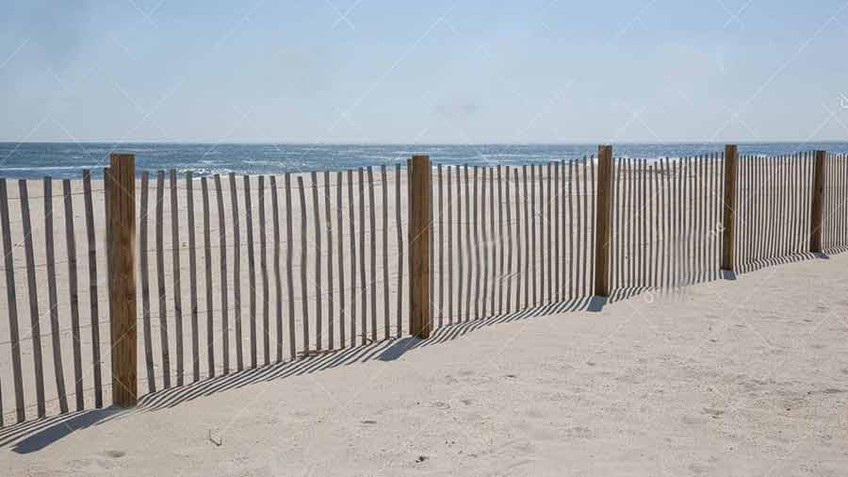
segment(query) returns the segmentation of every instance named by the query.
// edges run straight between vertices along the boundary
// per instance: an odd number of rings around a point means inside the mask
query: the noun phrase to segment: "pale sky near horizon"
[[[845,0],[790,1],[741,0],[453,1],[327,0],[299,1],[189,2],[173,0],[62,1],[56,0],[0,1],[0,141],[99,141],[497,143],[740,141],[848,141],[848,4]]]

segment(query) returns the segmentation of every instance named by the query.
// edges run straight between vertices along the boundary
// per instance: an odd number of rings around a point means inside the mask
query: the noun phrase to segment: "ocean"
[[[450,165],[469,164],[502,164],[511,165],[575,159],[596,153],[597,145],[542,144],[422,145],[241,144],[89,143],[0,143],[0,177],[13,178],[80,178],[82,169],[91,169],[95,177],[108,164],[109,152],[128,152],[136,154],[137,170],[176,169],[180,171],[191,170],[197,175],[233,172],[244,174],[277,174],[287,172],[338,170],[358,167],[403,164],[413,154],[429,154],[433,163]],[[720,152],[724,145],[717,143],[635,144],[614,145],[614,156],[640,159],[677,158]],[[739,144],[739,153],[770,156],[822,149],[836,153],[848,153],[848,142],[807,143],[776,142]]]

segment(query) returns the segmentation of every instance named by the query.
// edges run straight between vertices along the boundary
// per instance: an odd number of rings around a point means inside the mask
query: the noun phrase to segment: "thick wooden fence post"
[[[724,157],[724,185],[723,208],[723,231],[722,250],[721,269],[731,273],[735,272],[735,242],[737,173],[738,169],[737,164],[738,154],[736,145],[726,145]]]
[[[111,340],[113,404],[120,407],[133,407],[137,404],[136,302],[135,263],[136,221],[135,202],[135,157],[131,154],[111,154],[111,166],[109,170],[109,208],[107,220],[111,268],[110,273],[109,301],[111,314]]]
[[[825,183],[826,179],[825,174],[825,163],[826,151],[818,150],[815,153],[811,210],[810,252],[814,253],[822,253],[822,248],[823,205]]]
[[[410,334],[420,338],[428,338],[432,329],[432,321],[430,297],[430,247],[432,230],[431,225],[431,198],[432,194],[431,181],[432,172],[429,156],[423,155],[415,155],[408,163],[410,180],[408,189],[409,197],[409,239],[411,259],[410,280]]]
[[[595,256],[594,254],[595,271],[594,295],[600,297],[608,297],[610,292],[610,255],[612,192],[612,176],[613,164],[612,145],[601,145],[598,149],[598,169],[596,195],[597,193]]]

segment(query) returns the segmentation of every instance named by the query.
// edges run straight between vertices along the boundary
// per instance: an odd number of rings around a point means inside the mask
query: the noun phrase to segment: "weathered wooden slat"
[[[299,226],[301,233],[300,264],[301,277],[301,304],[302,336],[303,356],[307,356],[310,351],[309,338],[309,326],[308,283],[308,262],[307,245],[308,241],[307,224],[307,216],[306,193],[302,175],[297,175],[298,190],[300,199],[300,222]]]
[[[487,302],[489,265],[488,260],[488,240],[486,222],[486,201],[487,167],[481,167],[481,177],[479,181],[477,177],[477,169],[475,166],[475,201],[478,199],[477,186],[478,182],[480,186],[479,203],[480,201],[480,212],[479,223],[477,219],[477,202],[475,202],[475,241],[478,244],[476,250],[478,255],[477,270],[477,291],[481,292],[479,296],[475,296],[475,305],[476,309],[482,312],[474,314],[478,318],[487,316]],[[480,236],[476,235],[479,231]]]
[[[286,206],[286,263],[287,285],[288,318],[289,338],[289,355],[291,360],[297,358],[296,347],[295,306],[293,270],[294,266],[293,259],[294,253],[293,246],[294,248],[292,225],[293,219],[292,214],[291,173],[285,173],[284,179]]]
[[[582,198],[582,190],[581,183],[583,180],[583,174],[581,174],[581,169],[586,170],[583,164],[578,163],[576,167],[575,189],[576,209],[576,252],[578,261],[575,265],[576,279],[576,296],[582,297],[585,296],[585,274],[586,250],[583,246],[585,242],[582,238],[582,233],[587,229],[583,227],[583,217],[589,218],[585,213],[585,208],[581,208],[581,204],[585,202]]]
[[[328,305],[328,349],[335,349],[335,313],[334,292],[333,247],[331,203],[331,179],[329,171],[324,171],[324,195],[325,214],[327,241],[327,264],[328,278],[327,283]]]
[[[643,160],[640,163],[640,185],[641,189],[640,212],[640,244],[641,246],[639,251],[641,266],[640,288],[643,289],[648,285],[648,250],[647,246],[648,212],[647,180],[648,176],[647,162]]]
[[[16,288],[10,222],[8,201],[7,182],[5,178],[0,178],[0,226],[2,233],[7,299],[7,310],[9,322],[9,334],[12,358],[12,366],[15,397],[15,408],[17,423],[25,420],[25,407],[22,371]]]
[[[457,322],[462,320],[462,308],[463,288],[465,273],[465,260],[462,244],[463,240],[462,227],[462,183],[461,166],[457,166],[454,170],[456,177],[456,246],[457,268],[457,295],[456,312],[455,317]],[[453,316],[450,323],[454,323]]]
[[[515,304],[515,309],[519,311],[522,307],[521,293],[523,280],[522,265],[522,259],[523,255],[522,244],[522,220],[521,181],[519,175],[519,167],[513,169],[513,177],[515,188],[515,207],[516,223],[514,235],[516,245],[515,266],[511,274],[514,274],[516,287]]]
[[[338,252],[339,296],[340,297],[339,304],[340,311],[339,316],[339,344],[340,348],[346,348],[346,332],[345,321],[347,317],[345,281],[344,252],[344,241],[343,206],[343,185],[344,175],[342,171],[338,171],[336,175],[336,212],[338,240]]]
[[[362,307],[360,344],[366,344],[368,339],[368,327],[367,323],[368,311],[368,290],[369,288],[367,276],[366,257],[366,246],[365,231],[367,224],[367,220],[365,216],[366,205],[365,176],[365,172],[363,168],[358,168],[359,190],[359,222],[360,226],[359,230],[360,254],[360,269],[361,297]]]
[[[164,171],[159,170],[157,174],[156,205],[155,208],[156,218],[155,233],[156,261],[159,309],[160,339],[162,359],[163,385],[166,389],[170,387],[170,350],[167,318],[165,272],[164,267],[163,222],[164,180]]]
[[[496,283],[498,288],[497,307],[497,314],[500,315],[504,313],[505,290],[505,266],[506,244],[504,217],[503,175],[502,165],[497,165],[497,187],[498,191],[497,195],[498,199],[498,228],[497,237],[498,269],[496,273]]]
[[[472,239],[472,227],[476,222],[471,215],[471,206],[473,199],[471,192],[471,180],[469,172],[469,165],[464,165],[465,193],[466,198],[465,203],[465,212],[466,222],[465,227],[466,235],[466,262],[467,268],[465,288],[466,292],[465,309],[465,319],[470,321],[472,310],[471,304],[472,294],[472,279],[476,263],[472,263],[472,258],[473,251],[476,247]]]
[[[51,328],[51,336],[57,392],[61,413],[68,413],[68,407],[64,376],[61,346],[56,278],[53,228],[52,181],[51,177],[43,177],[43,188],[46,254],[47,281],[49,313]]]
[[[591,204],[589,215],[587,215],[587,227],[591,227],[592,223],[590,218],[595,216],[598,210],[597,197],[597,187],[595,158],[591,157],[588,162],[589,166],[589,183],[591,186],[591,191],[588,196],[586,202]],[[593,250],[594,244],[597,240],[597,231],[595,227],[592,227],[590,238],[591,241],[587,241],[587,250],[589,255],[587,259],[587,265],[590,269],[588,286],[590,287],[594,283],[596,271],[595,263],[590,256]],[[585,188],[589,193],[589,185]]]
[[[222,373],[225,375],[229,374],[229,360],[230,356],[229,339],[229,310],[228,299],[229,295],[227,283],[228,281],[227,261],[226,218],[223,197],[223,189],[220,175],[216,174],[214,177],[215,181],[218,216],[219,228],[219,248],[221,255],[220,259],[221,303],[222,322],[221,326],[222,338],[222,362],[223,368]]]
[[[461,166],[456,166],[455,171],[456,181],[457,185],[456,189],[457,197],[457,254],[456,252],[458,266],[457,285],[457,301],[456,322],[462,321],[462,314],[464,293],[465,261],[463,242],[463,198],[462,187]]]
[[[266,188],[264,175],[258,176],[258,197],[259,219],[260,249],[260,272],[262,284],[262,335],[263,361],[265,365],[270,364],[270,337],[271,333],[270,328],[270,289],[268,268],[267,261],[267,237],[265,193]]]
[[[256,285],[255,262],[254,232],[253,221],[253,211],[250,187],[250,175],[243,175],[243,181],[244,185],[243,189],[245,208],[247,252],[248,264],[248,276],[249,328],[250,350],[250,368],[256,368],[257,364],[257,339],[256,306]]]
[[[370,292],[371,332],[370,334],[372,342],[377,342],[377,303],[376,294],[378,278],[377,271],[377,258],[376,245],[377,239],[375,209],[375,195],[374,190],[373,167],[369,166],[367,169],[369,205],[370,245],[370,259],[371,281],[369,285]]]
[[[537,278],[538,264],[537,253],[539,249],[538,242],[541,238],[537,233],[536,216],[537,218],[536,197],[536,169],[535,165],[529,165],[530,176],[529,183],[529,215],[530,232],[532,235],[532,239],[527,241],[530,252],[528,263],[532,288],[530,305],[534,306],[538,304],[538,287]]]
[[[320,212],[320,204],[318,192],[319,186],[317,173],[314,171],[310,173],[311,182],[314,224],[315,264],[315,300],[316,320],[315,318],[316,344],[315,349],[320,352],[323,348],[323,292],[322,269],[322,257],[323,253],[322,244],[322,230]]]
[[[184,348],[183,331],[182,296],[180,270],[181,267],[180,256],[179,223],[179,212],[177,192],[177,175],[175,169],[170,169],[170,200],[171,220],[172,258],[173,262],[172,275],[175,324],[176,352],[176,375],[177,386],[182,386],[184,381]]]
[[[148,216],[149,178],[148,171],[143,171],[141,177],[141,182],[139,230],[138,241],[139,247],[142,305],[142,323],[144,342],[145,364],[148,390],[151,394],[156,391],[155,368],[152,346],[152,335],[150,299],[148,243]]]
[[[511,167],[505,165],[505,172],[504,193],[505,203],[504,203],[506,223],[506,260],[505,270],[501,272],[501,279],[506,282],[505,291],[505,301],[502,313],[510,313],[512,310],[512,286],[514,277],[513,266],[513,255],[514,243],[512,221],[512,210],[510,187],[510,174]]]
[[[282,307],[283,309],[280,242],[281,238],[280,233],[280,220],[278,194],[276,176],[271,175],[270,179],[273,225],[273,261],[275,281],[274,281],[276,305],[275,309],[276,315],[275,323],[276,363],[282,362],[283,332]]]
[[[71,328],[76,410],[80,411],[84,409],[84,404],[80,326],[76,244],[74,226],[71,184],[70,178],[62,180],[66,238],[66,250],[68,258],[68,273],[69,299],[71,318]]]
[[[39,307],[37,295],[39,290],[36,279],[32,234],[31,218],[28,194],[27,181],[22,179],[18,183],[22,219],[25,254],[25,261],[27,273],[28,302],[30,313],[31,336],[33,345],[33,361],[35,377],[36,393],[37,416],[41,418],[46,416],[44,382]]]
[[[355,225],[356,221],[355,209],[354,192],[353,170],[348,170],[347,177],[348,192],[349,242],[350,249],[351,273],[350,277],[351,281],[350,331],[350,345],[355,347],[357,335],[357,265],[356,242],[356,229]]]
[[[197,261],[194,200],[193,189],[193,176],[191,171],[186,171],[185,175],[187,210],[188,245],[189,261],[190,323],[191,331],[192,373],[192,381],[196,383],[200,378],[199,332],[199,318],[197,284]]]
[[[558,260],[558,256],[551,257],[551,252],[555,251],[554,237],[553,233],[554,229],[553,211],[555,198],[552,187],[552,179],[553,175],[552,168],[552,163],[548,161],[545,182],[546,180],[546,195],[544,200],[546,216],[546,223],[547,243],[544,250],[546,257],[542,262],[547,264],[547,281],[546,294],[547,302],[553,301],[555,296],[554,269]]]
[[[480,318],[480,294],[481,274],[482,268],[480,257],[480,247],[481,245],[479,232],[481,220],[479,218],[479,182],[478,178],[479,166],[473,166],[472,173],[473,187],[472,191],[473,211],[473,216],[470,224],[473,229],[473,240],[472,245],[474,252],[474,264],[471,269],[474,275],[474,296],[473,300],[474,308],[474,318]]]
[[[382,266],[383,288],[384,339],[388,340],[390,337],[391,326],[390,317],[390,301],[388,251],[388,231],[389,227],[388,216],[388,192],[387,171],[385,165],[381,165],[380,169],[382,186]]]
[[[575,257],[574,216],[574,189],[575,177],[574,175],[575,161],[571,160],[568,164],[569,173],[568,174],[567,200],[568,216],[567,224],[568,232],[568,291],[569,289],[568,298],[570,300],[576,296],[575,289],[575,276],[574,272],[575,268],[574,257]]]
[[[454,289],[453,285],[454,279],[454,270],[453,266],[454,258],[453,225],[453,202],[452,179],[451,168],[447,168],[446,172],[447,214],[447,251],[448,255],[447,262],[446,288],[447,292],[447,320],[448,324],[454,323]]]
[[[660,229],[659,208],[659,193],[658,170],[658,164],[655,162],[650,165],[650,188],[651,220],[652,224],[649,230],[649,262],[651,266],[650,289],[657,289],[659,282],[659,271],[660,253],[658,249],[659,233]]]
[[[207,373],[208,377],[215,377],[214,322],[213,300],[212,287],[212,266],[210,220],[210,207],[207,177],[203,177],[201,180],[203,231],[204,261],[205,285],[206,323]],[[222,248],[222,258],[224,253]]]
[[[231,207],[231,212],[233,231],[233,289],[235,336],[236,352],[236,368],[238,372],[244,369],[243,344],[244,337],[242,327],[241,279],[241,249],[240,226],[240,216],[236,181],[236,177],[234,173],[230,173],[229,176]]]
[[[523,197],[524,209],[523,213],[524,223],[524,247],[523,266],[521,272],[521,280],[524,291],[524,296],[523,305],[525,309],[531,307],[530,292],[530,275],[531,259],[530,252],[531,248],[530,243],[530,204],[528,166],[522,164]]]
[[[445,286],[444,259],[444,204],[445,200],[443,183],[444,179],[443,177],[442,164],[437,165],[438,185],[438,197],[439,201],[438,208],[438,238],[439,242],[438,249],[438,271],[439,275],[438,286],[438,301],[437,305],[438,321],[438,327],[441,328],[444,324],[444,294]],[[435,270],[431,270],[431,276],[435,274]]]
[[[561,163],[558,162],[553,165],[553,192],[550,197],[553,202],[553,211],[554,243],[553,247],[554,255],[554,283],[553,281],[554,293],[553,297],[556,302],[562,301],[561,276],[561,266],[562,258],[560,244],[561,246],[561,215],[560,204],[562,196],[560,185],[560,181]]]
[[[90,309],[90,322],[92,345],[92,357],[95,400],[95,408],[103,408],[102,375],[100,340],[99,311],[99,297],[97,281],[97,259],[96,236],[94,225],[94,217],[90,170],[86,169],[83,172],[83,188],[87,242],[88,248],[89,287]]]

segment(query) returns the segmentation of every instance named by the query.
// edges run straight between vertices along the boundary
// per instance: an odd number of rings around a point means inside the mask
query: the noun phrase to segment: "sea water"
[[[96,177],[108,163],[110,152],[135,153],[137,170],[190,170],[197,175],[234,172],[241,174],[268,174],[347,169],[360,167],[402,164],[413,154],[427,154],[435,164],[517,165],[577,159],[597,153],[597,144],[499,144],[461,145],[372,144],[366,145],[294,144],[250,144],[78,143],[10,143],[0,143],[0,177],[15,178],[39,178],[45,176],[56,178],[80,178],[83,169],[90,169]],[[614,144],[614,156],[648,159],[688,157],[724,151],[721,143],[677,143],[673,144]],[[739,143],[739,153],[772,156],[823,149],[835,153],[848,153],[848,142],[810,143],[785,143]]]

